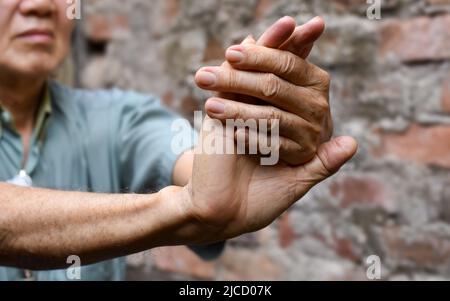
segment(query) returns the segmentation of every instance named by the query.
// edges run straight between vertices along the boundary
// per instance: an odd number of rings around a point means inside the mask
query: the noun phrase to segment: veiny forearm
[[[113,195],[86,193],[53,191],[40,189],[23,188],[0,183],[0,265],[32,269],[46,269],[66,267],[67,256],[78,255],[83,265],[134,253],[164,245],[189,244],[194,234],[194,230],[183,201],[184,193],[181,188],[171,187],[152,195]]]

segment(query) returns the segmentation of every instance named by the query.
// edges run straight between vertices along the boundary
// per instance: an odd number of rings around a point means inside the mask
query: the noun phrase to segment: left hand
[[[280,155],[283,161],[292,165],[301,165],[311,160],[322,143],[329,140],[332,132],[332,125],[329,104],[329,92],[330,78],[327,72],[307,62],[299,56],[289,51],[269,48],[257,45],[256,41],[247,39],[245,43],[230,48],[227,52],[228,63],[218,67],[209,67],[201,69],[196,76],[197,83],[201,88],[213,91],[237,94],[249,95],[265,101],[268,105],[264,106],[240,102],[219,97],[212,98],[207,102],[206,107],[210,117],[224,121],[228,119],[241,119],[245,120],[254,119],[278,119],[280,123]],[[310,45],[302,53],[309,52]]]

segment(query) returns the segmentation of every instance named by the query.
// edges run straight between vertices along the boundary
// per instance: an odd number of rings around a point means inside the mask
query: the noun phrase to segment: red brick
[[[450,113],[450,73],[447,78],[444,81],[442,91],[442,108],[445,113]]]
[[[381,26],[380,35],[380,51],[383,56],[390,54],[394,54],[405,62],[430,61],[450,59],[450,31],[447,29],[450,28],[450,14],[445,15],[432,18],[430,17],[419,17],[405,21],[395,20],[387,21]]]
[[[332,250],[340,257],[356,262],[361,258],[360,252],[356,246],[350,238],[346,237],[339,236],[333,231],[331,237],[325,237],[323,234],[316,232],[306,236],[300,237],[301,239],[306,238],[312,238],[318,241],[323,244],[323,247],[328,248]]]
[[[229,281],[254,281],[279,280],[282,274],[281,266],[275,262],[272,258],[265,254],[263,249],[255,250],[251,250],[240,248],[227,248],[220,262],[223,269],[224,280]]]
[[[207,44],[207,46],[205,50],[203,61],[206,62],[214,60],[221,60],[221,61],[225,60],[225,50],[221,43],[214,39],[210,39]]]
[[[97,42],[105,42],[109,41],[114,38],[115,35],[121,32],[128,31],[130,26],[128,18],[126,15],[112,15],[96,14],[92,14],[86,17],[86,21],[84,26],[86,34],[89,40]]]
[[[367,176],[361,177],[356,177],[351,176],[347,177],[342,177],[331,183],[330,187],[330,191],[333,197],[340,199],[340,205],[343,209],[353,205],[364,204],[374,204],[390,209],[389,205],[388,205],[386,193],[384,185],[378,181]]]
[[[259,20],[265,16],[267,12],[269,12],[273,6],[279,2],[279,0],[259,0],[255,10],[255,19]]]
[[[167,91],[162,95],[162,99],[164,104],[165,105],[170,108],[174,108],[174,96],[173,91]]]
[[[165,0],[165,16],[167,23],[171,23],[179,14],[180,12],[180,0]]]
[[[185,95],[181,100],[181,106],[178,108],[180,113],[184,116],[189,119],[193,119],[193,112],[201,110],[200,103],[202,102],[196,98],[192,95]]]
[[[450,5],[450,0],[426,0],[427,3],[433,5]]]
[[[423,268],[428,267],[435,267],[444,266],[450,263],[450,238],[447,236],[436,231],[424,231],[416,229],[408,229],[397,227],[392,227],[383,229],[381,236],[383,240],[386,253],[388,258],[398,264],[415,264],[415,265]]]
[[[338,11],[342,12],[357,8],[361,8],[362,6],[367,7],[367,1],[365,0],[333,0],[329,2],[331,2],[333,3]]]
[[[444,125],[429,126],[429,127],[416,124],[412,124],[406,132],[402,133],[380,133],[381,145],[374,152],[376,156],[393,155],[401,159],[413,161],[419,163],[446,168],[450,168],[450,126]]]
[[[216,266],[217,262],[206,262],[201,259],[186,247],[182,246],[177,247],[165,247],[156,249],[152,251],[153,256],[156,267],[161,270],[164,271],[186,275],[200,279],[206,279],[210,280],[214,278]]]
[[[328,2],[332,2],[337,11],[341,13],[345,13],[350,11],[354,11],[365,12],[367,9],[371,4],[366,1],[368,0],[332,0]],[[384,0],[380,2],[382,6],[382,9],[392,9],[397,7],[401,4],[401,0]]]
[[[291,222],[289,213],[287,212],[281,216],[278,223],[279,239],[280,246],[283,248],[287,248],[291,246],[297,237],[294,229]]]
[[[337,255],[341,256],[340,257],[348,259],[357,263],[359,259],[360,261],[361,256],[356,250],[356,249],[352,240],[344,237],[338,237],[334,234],[333,239],[334,241],[332,246]]]

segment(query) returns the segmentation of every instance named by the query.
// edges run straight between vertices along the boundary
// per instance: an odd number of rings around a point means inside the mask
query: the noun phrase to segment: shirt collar
[[[37,115],[34,132],[35,132],[37,138],[41,139],[44,133],[43,131],[45,123],[47,117],[51,115],[52,111],[52,99],[49,85],[50,84],[46,83],[44,92],[41,100]],[[10,114],[3,110],[0,104],[0,137],[2,136],[3,126],[4,121],[5,123],[4,116],[6,114]]]
[[[51,96],[50,89],[48,84],[45,84],[45,89],[36,120],[35,129],[36,136],[40,141],[43,136],[44,132],[45,122],[52,112],[52,102]]]

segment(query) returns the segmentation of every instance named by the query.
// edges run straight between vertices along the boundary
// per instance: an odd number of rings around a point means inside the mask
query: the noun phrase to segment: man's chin
[[[14,68],[15,73],[20,76],[22,77],[31,78],[38,78],[47,77],[53,73],[56,68],[57,65],[51,64],[45,64],[44,65],[42,61],[40,62],[30,63],[26,64],[22,64],[16,68]]]
[[[21,51],[24,53],[12,56],[20,58],[12,62],[11,69],[15,70],[19,73],[25,76],[39,76],[51,74],[53,70],[57,68],[59,61],[52,52],[44,51],[46,50],[26,49],[29,51]]]

